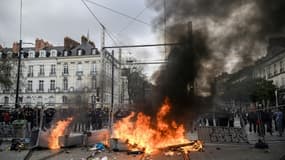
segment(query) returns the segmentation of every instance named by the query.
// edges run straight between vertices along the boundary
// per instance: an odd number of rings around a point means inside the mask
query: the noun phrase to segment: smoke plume
[[[234,72],[246,66],[252,65],[258,59],[266,54],[267,38],[270,36],[284,34],[285,30],[285,22],[283,16],[285,13],[285,0],[274,0],[272,1],[262,0],[170,0],[147,0],[148,6],[154,9],[158,14],[157,18],[153,20],[153,29],[161,34],[161,38],[164,38],[164,24],[166,27],[166,42],[180,42],[182,45],[170,47],[167,59],[169,63],[161,68],[154,76],[156,84],[154,99],[156,99],[157,104],[162,102],[165,97],[169,98],[174,107],[170,114],[176,118],[184,118],[190,112],[205,105],[211,101],[211,97],[214,93],[213,85],[215,77],[223,72]],[[205,97],[209,98],[205,102]]]
[[[201,56],[207,56],[202,59],[199,59],[196,67],[187,66],[188,63],[184,63],[185,67],[182,69],[192,72],[200,72],[191,78],[197,81],[197,87],[199,95],[210,95],[210,85],[216,75],[225,72],[233,72],[252,64],[259,58],[265,55],[265,51],[268,36],[285,33],[285,22],[282,17],[285,13],[285,0],[279,0],[270,1],[262,0],[234,0],[230,1],[226,0],[188,0],[166,1],[164,6],[164,0],[148,0],[147,4],[159,13],[158,17],[154,21],[154,30],[162,32],[165,23],[167,27],[166,32],[168,42],[175,42],[180,41],[183,36],[187,34],[188,22],[192,21],[193,27],[193,39],[195,39],[195,32],[198,31],[204,35],[205,40],[202,40],[201,43],[206,43],[204,46],[212,51],[207,54],[203,54],[196,52],[191,54],[197,54]],[[175,53],[167,58],[176,57]],[[193,48],[196,47],[194,43]]]

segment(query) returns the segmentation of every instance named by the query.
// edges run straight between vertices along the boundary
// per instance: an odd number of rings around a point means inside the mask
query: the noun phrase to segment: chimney
[[[82,37],[81,35],[81,44],[87,44],[88,40],[89,42],[88,38],[83,35]]]
[[[18,53],[19,51],[19,46],[20,48],[19,43],[15,42],[14,42],[12,48],[13,53]]]
[[[69,50],[79,45],[81,44],[79,43],[78,42],[74,40],[69,37],[65,37],[64,40],[64,48],[68,50]]]
[[[46,48],[50,48],[53,46],[47,41],[42,40],[44,39],[38,39],[38,37],[35,41],[35,51],[38,52],[39,52],[39,50]]]

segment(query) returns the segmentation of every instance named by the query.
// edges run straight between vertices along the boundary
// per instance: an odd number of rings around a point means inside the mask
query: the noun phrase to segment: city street
[[[250,144],[243,143],[241,144],[230,144],[232,143],[222,144],[206,143],[205,145],[204,152],[191,152],[190,155],[191,160],[256,160],[285,160],[281,159],[285,154],[284,150],[285,146],[285,137],[279,137],[275,131],[272,136],[267,133],[265,137],[266,142],[269,146],[269,149],[258,149],[254,148],[254,144],[258,141],[259,137],[254,133],[248,133],[248,124],[246,127],[246,131],[248,138]],[[39,150],[35,150],[29,160],[40,160],[44,159],[51,160],[82,160],[82,158],[86,158],[94,153],[94,151],[90,151],[86,148],[82,147],[75,147],[71,148],[66,148],[59,150],[49,150],[43,149]],[[145,156],[145,158],[150,157],[154,160],[183,160],[183,156],[180,154],[175,154],[171,156],[167,155],[165,152],[149,156],[144,155],[128,155],[124,152],[114,152],[104,151],[95,155],[94,158],[104,157],[108,157],[108,160],[141,160],[143,156]],[[1,145],[2,152],[1,150],[0,155],[1,159],[6,159],[21,160],[28,154],[27,150],[19,152],[15,151],[8,151],[9,143],[5,143]],[[194,133],[189,133],[188,136],[192,139],[196,139],[198,134]],[[235,123],[238,127],[238,119],[236,119]]]
[[[0,160],[285,160],[285,20],[285,0],[122,0],[1,0],[0,14]]]

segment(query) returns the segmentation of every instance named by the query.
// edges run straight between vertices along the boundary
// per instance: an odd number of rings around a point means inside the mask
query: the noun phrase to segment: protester
[[[274,113],[276,118],[276,122],[277,128],[279,135],[280,136],[282,136],[283,132],[283,127],[284,129],[283,125],[283,121],[284,117],[283,118],[283,113],[279,108],[278,111]]]

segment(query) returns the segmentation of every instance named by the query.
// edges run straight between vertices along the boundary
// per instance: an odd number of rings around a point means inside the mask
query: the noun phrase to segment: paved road
[[[263,150],[253,148],[254,145],[260,137],[255,133],[250,133],[247,126],[244,127],[245,131],[247,134],[250,144],[215,144],[209,143],[205,144],[205,152],[196,152],[190,153],[191,160],[280,160],[285,154],[284,150],[285,146],[285,136],[281,137],[277,136],[276,131],[272,136],[266,132],[265,139],[269,145],[269,149]],[[57,151],[45,150],[39,150],[34,152],[30,160],[38,160],[49,157],[48,160],[80,160],[87,157],[93,153],[92,151],[89,151],[84,148],[76,147],[78,148],[70,148],[66,150],[69,152],[63,152],[57,155]],[[22,160],[28,152],[26,151],[19,152],[13,151],[8,151],[9,144],[5,143],[0,146],[1,151],[0,154],[0,160]],[[108,157],[108,160],[140,160],[143,155],[128,155],[125,153],[112,153],[104,152],[97,155],[97,158],[101,157],[99,160],[103,157]],[[183,160],[182,155],[167,156],[163,153],[151,156],[151,160]],[[188,136],[192,139],[197,139],[197,133],[189,133]],[[239,123],[238,118],[235,122],[235,126],[239,128]]]

